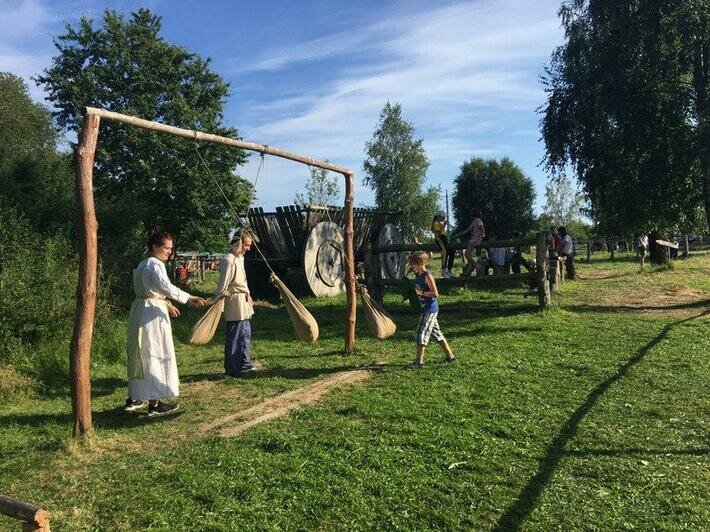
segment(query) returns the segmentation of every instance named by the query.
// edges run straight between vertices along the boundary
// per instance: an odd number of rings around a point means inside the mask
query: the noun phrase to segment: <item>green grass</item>
[[[71,411],[65,378],[5,402],[0,412],[0,492],[43,505],[52,512],[52,530],[121,530],[392,529],[603,530],[622,529],[697,530],[710,528],[710,469],[709,450],[710,255],[697,255],[676,263],[673,270],[639,269],[632,257],[612,262],[596,253],[591,265],[578,260],[579,282],[567,282],[553,298],[555,307],[542,315],[536,311],[536,295],[519,288],[455,291],[441,298],[440,323],[459,360],[446,366],[436,345],[429,349],[424,369],[415,373],[404,366],[414,358],[412,336],[418,317],[393,293],[385,301],[400,329],[387,341],[373,339],[360,319],[356,355],[341,356],[345,298],[310,300],[305,302],[320,323],[321,337],[313,347],[295,342],[283,309],[258,308],[254,321],[254,358],[265,367],[257,378],[245,381],[221,381],[221,334],[208,347],[196,348],[183,343],[197,314],[188,310],[173,323],[182,383],[181,416],[158,422],[116,410],[125,398],[125,370],[120,363],[106,362],[93,368],[93,405],[97,436],[91,448],[78,450],[71,445]],[[227,439],[198,433],[201,422],[239,411],[277,393],[299,387],[340,370],[379,362],[383,367],[366,383],[335,391],[319,403]],[[17,529],[17,523],[0,517],[0,529]],[[123,324],[101,325],[108,333]]]

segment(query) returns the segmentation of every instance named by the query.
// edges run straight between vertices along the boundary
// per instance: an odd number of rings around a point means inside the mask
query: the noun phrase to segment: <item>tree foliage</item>
[[[57,152],[56,146],[57,134],[53,126],[50,112],[43,106],[31,100],[26,86],[20,78],[10,73],[0,73],[0,184],[0,196],[6,199],[6,204],[16,206],[34,229],[45,233],[59,231],[67,234],[74,222],[73,175],[68,156]]]
[[[564,3],[559,12],[566,35],[566,43],[555,50],[543,80],[548,96],[541,123],[546,149],[545,163],[553,175],[571,163],[590,203],[590,214],[601,229],[616,234],[645,232],[653,228],[665,230],[681,225],[693,224],[699,205],[705,205],[706,215],[710,215],[708,180],[710,176],[710,131],[708,123],[708,81],[710,58],[710,4],[705,0],[635,0],[621,3],[613,0],[571,0]]]
[[[116,12],[106,10],[101,26],[95,27],[92,20],[83,17],[76,26],[66,25],[66,32],[54,40],[58,53],[51,66],[36,79],[46,90],[56,109],[54,115],[60,128],[78,133],[82,125],[83,106],[93,106],[183,127],[236,138],[238,131],[222,125],[222,113],[229,86],[209,66],[209,61],[165,41],[160,35],[161,19],[143,8],[126,20]],[[221,249],[233,224],[220,190],[212,181],[200,158],[204,160],[237,210],[248,202],[253,194],[250,185],[233,173],[234,168],[245,161],[245,153],[224,146],[195,144],[187,140],[103,120],[100,131],[94,176],[96,199],[104,256],[107,250],[131,249],[132,261],[143,244],[142,236],[147,228],[157,226],[170,230],[182,248]]]
[[[544,212],[552,223],[556,225],[567,225],[574,220],[578,220],[581,216],[581,212],[584,201],[584,195],[574,187],[571,179],[565,175],[559,175],[557,179],[549,180],[545,188],[545,193],[546,203],[544,208]]]
[[[475,213],[480,213],[488,234],[508,237],[515,232],[525,233],[532,228],[534,220],[532,208],[535,195],[533,183],[514,162],[505,157],[499,160],[475,157],[462,164],[459,175],[455,179],[455,188],[452,200],[454,214],[460,228],[467,226],[473,218]]]
[[[429,165],[421,140],[414,140],[414,126],[403,119],[400,104],[392,104],[388,101],[379,115],[379,122],[371,140],[366,143],[366,159],[363,165],[365,175],[364,184],[371,187],[375,193],[377,208],[402,211],[402,230],[405,238],[410,238],[428,229],[439,202],[440,191],[434,186],[424,190],[425,175]]]
[[[309,179],[306,185],[304,193],[297,193],[294,199],[295,204],[304,206],[311,205],[329,205],[335,203],[339,194],[338,182],[336,177],[330,175],[327,170],[319,168],[311,167]]]

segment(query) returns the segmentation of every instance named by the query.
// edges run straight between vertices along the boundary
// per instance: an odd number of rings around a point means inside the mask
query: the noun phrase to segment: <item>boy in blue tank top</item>
[[[431,336],[437,341],[444,352],[446,362],[453,362],[455,358],[449,345],[439,327],[437,319],[439,310],[437,300],[438,292],[434,278],[426,268],[428,257],[427,252],[419,251],[410,255],[408,262],[415,275],[415,290],[420,299],[422,306],[422,314],[416,332],[416,358],[411,369],[422,369],[425,350]]]

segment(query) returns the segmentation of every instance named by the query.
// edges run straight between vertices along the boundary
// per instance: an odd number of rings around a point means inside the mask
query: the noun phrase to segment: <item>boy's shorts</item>
[[[438,342],[444,340],[445,338],[439,327],[437,317],[439,313],[422,313],[416,332],[415,338],[418,345],[428,345],[431,336]]]

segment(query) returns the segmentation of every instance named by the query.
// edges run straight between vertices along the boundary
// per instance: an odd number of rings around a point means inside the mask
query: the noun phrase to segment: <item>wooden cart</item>
[[[261,208],[251,208],[246,216],[248,224],[256,235],[258,246],[273,269],[294,293],[304,295],[329,296],[343,292],[345,270],[343,248],[344,213],[342,207],[313,205],[305,206],[288,205],[275,208],[275,212],[266,212]],[[362,208],[354,208],[354,245],[356,266],[363,263],[365,256],[365,249],[368,243],[382,245],[404,243],[399,228],[401,212]],[[256,250],[252,249],[246,258],[246,269],[250,289],[255,297],[271,297],[277,294],[268,282],[269,270]],[[404,257],[397,253],[383,257],[383,274],[389,278],[401,278],[404,274]]]

